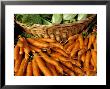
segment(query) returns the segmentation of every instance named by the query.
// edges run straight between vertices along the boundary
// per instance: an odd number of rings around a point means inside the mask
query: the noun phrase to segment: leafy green
[[[24,17],[20,14],[16,14],[15,17],[16,20],[22,22],[22,17]]]
[[[24,32],[20,35],[23,37],[29,38],[34,37],[32,36],[34,35],[30,34]]]
[[[55,23],[60,24],[62,21],[63,15],[61,14],[53,14],[52,19],[52,23]]]
[[[24,23],[28,25],[39,24],[48,25],[52,25],[53,23],[60,24],[66,23],[64,24],[76,22],[77,20],[81,20],[87,18],[88,15],[86,14],[15,14],[15,20],[20,21],[18,22]]]
[[[78,14],[78,16],[77,20],[82,20],[87,18],[87,14]]]
[[[52,25],[52,23],[42,18],[43,24],[44,25]]]
[[[44,19],[49,21],[50,22],[52,18],[52,15],[54,14],[40,14],[40,16]]]
[[[29,25],[38,24],[42,24],[42,21],[39,14],[25,14],[24,16],[23,14],[22,22],[28,24]]]
[[[74,18],[77,14],[63,14],[63,20],[73,20]]]

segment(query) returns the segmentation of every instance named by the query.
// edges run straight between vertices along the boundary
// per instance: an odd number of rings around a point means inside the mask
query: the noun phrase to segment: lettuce
[[[61,14],[53,14],[52,19],[52,23],[55,23],[60,24],[62,21],[63,15]]]
[[[74,19],[77,14],[63,14],[63,20],[70,20]]]
[[[82,20],[87,18],[87,14],[78,14],[78,16],[77,20]]]

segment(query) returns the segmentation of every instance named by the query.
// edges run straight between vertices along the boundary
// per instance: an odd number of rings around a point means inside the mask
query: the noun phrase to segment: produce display
[[[52,14],[42,15],[44,14],[37,15],[31,14],[33,15],[18,14],[16,15],[15,16],[15,24],[16,24],[22,29],[22,33],[17,35],[17,38],[15,38],[14,55],[14,75],[17,76],[96,76],[97,74],[97,26],[96,15],[80,14]]]

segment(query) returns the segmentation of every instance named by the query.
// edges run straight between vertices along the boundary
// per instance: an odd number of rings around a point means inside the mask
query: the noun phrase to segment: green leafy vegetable
[[[82,20],[87,18],[87,14],[78,14],[78,16],[77,20]]]
[[[55,23],[60,24],[62,20],[63,16],[62,14],[53,14],[52,19],[52,23]]]
[[[18,22],[24,23],[30,26],[30,25],[37,24],[48,25],[52,25],[54,23],[59,24],[63,24],[66,23],[64,24],[76,22],[77,20],[81,20],[87,18],[88,15],[86,14],[15,14],[15,20],[20,21]]]
[[[22,22],[22,18],[23,16],[19,14],[16,14],[15,17],[16,20]]]
[[[42,18],[43,24],[44,25],[52,25],[52,23]]]
[[[74,18],[77,14],[63,14],[63,20],[73,20]]]
[[[39,14],[25,14],[24,16],[23,14],[22,22],[28,24],[29,25],[38,24],[42,24],[42,21]]]

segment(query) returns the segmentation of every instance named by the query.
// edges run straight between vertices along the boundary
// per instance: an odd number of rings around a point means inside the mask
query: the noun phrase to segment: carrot
[[[63,49],[57,48],[53,48],[53,50],[57,52],[62,54],[63,56],[68,57],[68,55]]]
[[[23,59],[21,63],[20,67],[17,73],[16,72],[16,76],[23,76],[25,72],[28,62],[28,60],[27,59]]]
[[[90,40],[86,37],[84,41],[84,45],[86,49],[87,46],[89,41]]]
[[[78,38],[80,44],[80,48],[81,50],[84,46],[84,43],[82,34],[80,34]]]
[[[68,43],[64,45],[64,49],[67,49],[71,44],[72,46],[73,42],[68,42]]]
[[[41,50],[41,49],[32,45],[30,45],[28,46],[32,49],[31,50],[37,51],[35,52],[40,52]]]
[[[77,39],[78,37],[78,35],[73,35],[75,36],[70,36],[68,39],[68,41],[73,41]]]
[[[72,64],[71,62],[61,62],[62,64],[66,66],[74,72],[76,72],[74,73],[81,76],[85,74],[84,73],[80,68],[73,65]]]
[[[46,54],[42,52],[39,52],[39,53],[46,62],[51,64],[55,66],[60,72],[61,73],[63,73],[63,71],[61,67],[58,62],[54,60]]]
[[[48,63],[46,63],[46,64],[49,69],[50,70],[51,70],[53,76],[58,76],[58,74],[55,68],[52,64]]]
[[[60,57],[58,56],[62,54],[57,53],[53,53],[51,54],[50,54],[52,59],[57,60],[55,61],[59,61],[58,57]]]
[[[92,42],[92,36],[90,34],[89,38],[88,47],[89,50],[91,48]]]
[[[79,42],[77,41],[74,48],[72,50],[70,55],[72,55],[70,56],[74,58],[75,55],[79,49]]]
[[[22,47],[20,47],[20,51],[19,54],[23,54],[24,50],[24,48]]]
[[[23,43],[19,40],[18,40],[17,44],[19,47],[23,47]]]
[[[56,42],[54,39],[46,38],[39,38],[41,39],[38,38],[36,39],[34,39],[42,42],[50,42],[48,43],[53,42],[51,43]]]
[[[38,65],[37,61],[36,63],[36,58],[33,58],[32,63],[33,75],[36,76],[40,76],[40,71]]]
[[[29,55],[30,49],[26,40],[24,37],[20,37],[22,38],[19,38],[22,43],[23,41],[24,51],[27,55],[28,53]]]
[[[93,50],[91,50],[92,57],[94,65],[94,71],[96,71],[97,67],[97,52]]]
[[[81,57],[81,60],[84,64],[85,58],[86,55],[84,53]]]
[[[14,49],[14,59],[16,60],[18,57],[19,53],[19,49],[20,49],[18,45],[16,45]]]
[[[92,57],[90,62],[93,67],[94,65],[94,63]]]
[[[63,46],[59,43],[50,43],[50,47],[54,47],[63,49]]]
[[[91,46],[94,42],[95,39],[95,35],[93,34],[91,34],[89,38],[88,49],[92,47]]]
[[[34,54],[34,56],[39,68],[43,73],[45,76],[52,76],[52,75],[51,71],[47,68],[45,63],[44,62],[37,54]]]
[[[67,59],[69,58],[65,57],[59,53],[54,53],[50,55],[54,58],[53,59],[57,58],[56,59],[58,62],[59,60],[62,61],[71,61]]]
[[[94,34],[90,35],[92,36],[91,39],[92,43],[93,43],[95,39],[95,35]]]
[[[84,72],[81,68],[74,66],[73,66],[72,70],[74,71],[76,75],[80,76],[84,76]]]
[[[67,53],[71,53],[72,49],[74,48],[75,44],[70,44],[72,45],[68,46],[66,50],[67,50]]]
[[[91,58],[91,52],[89,51],[87,51],[85,60],[84,65],[84,71],[86,71],[86,74],[89,75],[90,74],[89,65]]]
[[[14,68],[14,72],[17,73],[20,67],[20,65],[22,61],[22,55],[19,54],[17,59],[16,60],[14,66],[15,64]]]
[[[74,72],[67,68],[66,66],[62,65],[61,65],[63,69],[64,72],[71,76],[74,76],[75,75]]]
[[[49,47],[49,44],[45,42],[43,42],[37,41],[31,38],[27,38],[27,41],[31,44],[38,47],[42,48],[42,47],[46,48],[44,47]]]
[[[93,43],[94,49],[96,52],[97,50],[97,39],[95,39]]]
[[[33,71],[32,70],[32,62],[28,62],[26,74],[26,76],[32,76]]]
[[[88,50],[84,48],[82,49],[78,52],[78,60],[80,60],[81,56]]]
[[[28,53],[25,53],[25,59],[29,59],[29,54],[30,53],[26,54]]]
[[[96,76],[96,72],[94,71],[90,71],[89,77],[90,76]]]
[[[70,61],[68,58],[61,55],[58,55],[58,59],[61,61]]]
[[[80,64],[79,60],[73,60],[75,59],[71,60],[71,63],[79,67],[81,67],[81,62]]]

